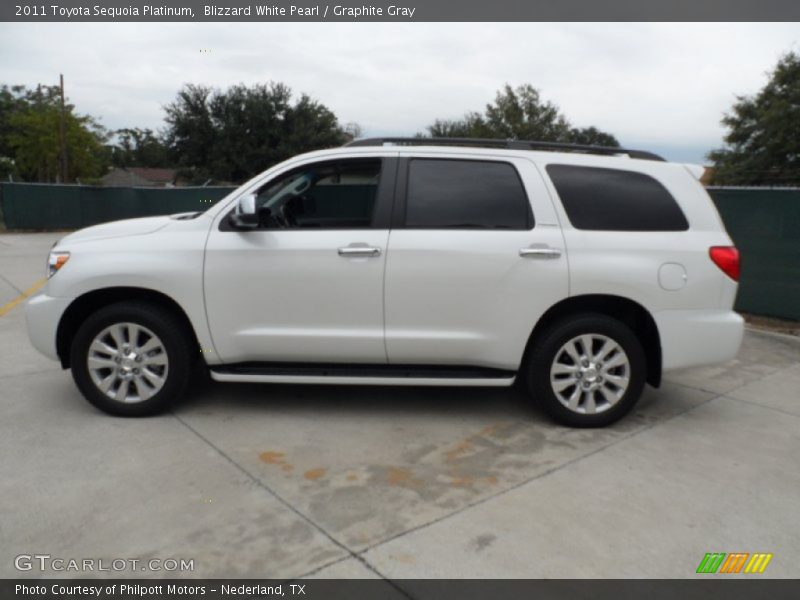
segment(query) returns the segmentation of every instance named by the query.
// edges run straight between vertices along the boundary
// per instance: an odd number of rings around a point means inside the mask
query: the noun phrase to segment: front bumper
[[[55,360],[59,359],[56,346],[56,336],[58,325],[64,312],[74,299],[71,298],[54,297],[41,293],[28,300],[25,307],[25,314],[28,333],[32,345],[40,352],[49,358]]]
[[[734,358],[738,353],[744,333],[744,319],[732,310],[669,310],[655,313],[654,317],[659,331],[662,350],[662,367],[664,371],[682,368],[720,363]]]

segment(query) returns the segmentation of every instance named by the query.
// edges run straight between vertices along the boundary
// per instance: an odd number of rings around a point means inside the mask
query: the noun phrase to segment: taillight
[[[709,253],[711,260],[727,275],[735,281],[738,281],[740,276],[740,258],[738,250],[732,246],[716,246],[710,248]]]

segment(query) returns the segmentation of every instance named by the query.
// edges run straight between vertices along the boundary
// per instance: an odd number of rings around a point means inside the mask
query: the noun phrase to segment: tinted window
[[[406,228],[485,228],[528,229],[533,225],[528,200],[519,177],[514,167],[507,163],[475,161],[413,159],[409,164],[409,171],[406,212]]]
[[[261,225],[265,228],[365,228],[371,225],[381,168],[381,160],[354,160],[332,163],[322,163],[305,166],[271,182],[258,193],[256,204]]]
[[[688,229],[686,218],[672,196],[657,180],[643,173],[623,170],[565,165],[548,165],[546,169],[557,191],[571,223],[575,228],[589,230],[638,231],[680,231]]]

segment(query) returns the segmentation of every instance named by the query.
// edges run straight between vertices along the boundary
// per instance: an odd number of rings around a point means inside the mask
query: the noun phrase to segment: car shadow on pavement
[[[499,388],[338,385],[272,384],[220,383],[208,378],[193,385],[174,407],[174,411],[209,411],[244,410],[268,413],[272,412],[317,413],[398,414],[402,413],[421,416],[450,416],[454,415],[547,420],[545,416],[519,387]]]

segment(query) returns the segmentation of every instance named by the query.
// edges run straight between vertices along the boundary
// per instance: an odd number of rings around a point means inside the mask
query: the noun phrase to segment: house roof
[[[128,167],[125,170],[151,182],[165,183],[169,183],[175,180],[177,173],[175,169],[157,168]]]

